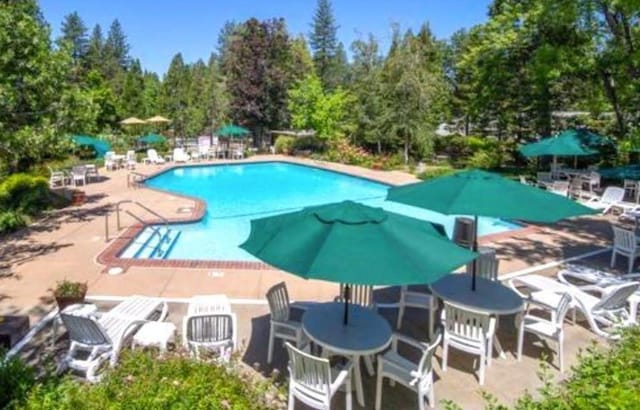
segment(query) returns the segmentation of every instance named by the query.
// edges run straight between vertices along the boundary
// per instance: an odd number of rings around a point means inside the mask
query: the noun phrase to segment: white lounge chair
[[[432,359],[435,351],[441,340],[441,334],[439,331],[429,344],[422,343],[412,338],[396,333],[392,335],[391,349],[379,357],[378,361],[378,365],[376,389],[376,400],[375,409],[380,410],[382,398],[382,383],[384,378],[388,378],[392,382],[397,382],[414,391],[418,394],[418,402],[419,410],[425,410],[424,401],[426,397],[430,407],[435,407],[435,396],[434,392]],[[399,354],[398,347],[399,342],[422,353],[418,364],[412,361]]]
[[[593,209],[600,210],[603,214],[608,212],[613,207],[618,206],[622,208],[621,204],[623,201],[625,192],[623,188],[617,187],[607,187],[601,197],[594,197],[586,201],[582,201],[582,204]]]
[[[479,357],[479,384],[483,386],[485,377],[485,365],[490,368],[493,345],[493,339],[495,332],[495,318],[483,312],[474,311],[461,306],[445,301],[442,313],[442,321],[444,325],[442,361],[442,370],[446,371],[447,367],[449,346],[468,353],[475,355]]]
[[[156,314],[158,321],[163,321],[167,314],[167,306],[165,302],[159,299],[139,296],[133,296],[122,302],[108,312],[96,317],[78,316],[74,314],[74,310],[83,305],[73,305],[65,309],[60,315],[69,335],[71,342],[68,352],[62,362],[61,368],[68,367],[85,374],[86,379],[92,382],[97,382],[101,378],[97,373],[101,365],[108,360],[111,366],[115,366],[117,362],[119,353],[125,341],[138,326],[148,321]]]
[[[177,163],[180,162],[185,163],[189,161],[190,161],[191,157],[181,148],[175,148],[173,152],[173,161]]]
[[[201,349],[218,351],[218,359],[224,362],[229,361],[232,352],[237,349],[237,319],[235,313],[202,313],[198,314],[190,315],[185,318],[185,331],[184,336],[186,345],[194,358],[199,360]]]
[[[528,332],[556,341],[558,345],[559,368],[562,373],[564,371],[563,350],[564,333],[563,326],[565,317],[571,305],[572,296],[568,293],[563,293],[557,305],[554,308],[551,316],[551,320],[535,315],[529,313],[530,303],[526,313],[519,324],[517,357],[519,362],[522,357],[522,351],[524,339],[524,333]]]
[[[142,161],[145,163],[149,163],[158,165],[163,164],[166,162],[164,158],[160,157],[155,149],[148,149],[147,152],[147,157]]]
[[[635,261],[640,255],[640,245],[634,232],[616,226],[612,226],[614,236],[613,241],[613,245],[610,264],[611,268],[615,267],[616,257],[619,254],[628,258],[628,273],[631,273]]]
[[[432,337],[435,323],[435,315],[437,308],[437,299],[430,293],[411,290],[408,286],[401,286],[400,297],[398,304],[397,328],[400,329],[402,322],[405,310],[408,307],[421,309],[425,309],[429,311],[429,318],[428,335],[430,339]]]
[[[353,364],[349,361],[339,367],[332,368],[328,359],[316,357],[297,349],[287,342],[286,346],[289,356],[289,362],[288,369],[290,374],[288,402],[288,410],[294,410],[296,399],[314,409],[323,410],[331,410],[331,400],[341,386],[345,384],[346,398],[346,410],[352,410],[352,402],[351,376],[353,372]]]
[[[629,326],[635,323],[635,319],[626,308],[629,299],[638,289],[639,283],[633,282],[607,287],[601,297],[597,297],[572,286],[566,285],[551,278],[534,274],[516,277],[510,280],[509,284],[513,289],[524,297],[548,306],[557,306],[562,293],[570,293],[572,297],[572,308],[578,309],[585,317],[591,329],[597,334],[607,338],[614,339],[620,337],[616,332],[617,328]],[[533,291],[529,296],[522,294],[519,288],[523,286]]]

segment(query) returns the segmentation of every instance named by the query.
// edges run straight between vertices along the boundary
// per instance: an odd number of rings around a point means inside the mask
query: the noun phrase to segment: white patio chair
[[[564,284],[552,279],[541,275],[532,274],[512,278],[509,282],[510,286],[523,297],[548,306],[557,306],[561,294],[566,292],[572,294],[572,306],[583,314],[593,332],[600,336],[612,339],[620,338],[616,331],[619,327],[625,327],[634,324],[636,319],[634,311],[628,311],[626,307],[630,298],[638,289],[640,283],[632,282],[607,287],[599,298],[575,287]],[[521,285],[534,291],[529,295],[523,295],[519,289]]]
[[[375,309],[375,304],[373,296],[373,286],[367,285],[356,285],[352,284],[340,283],[339,294],[335,299],[336,302],[345,303],[345,290],[346,286],[349,286],[350,297],[349,298],[349,303],[359,305],[371,309]]]
[[[173,161],[177,163],[180,162],[185,163],[189,161],[191,159],[189,155],[181,148],[175,148],[173,152]]]
[[[49,168],[50,173],[50,177],[49,182],[50,188],[54,188],[63,187],[67,184],[68,180],[68,176],[62,171],[53,171],[53,169]]]
[[[142,161],[145,163],[149,163],[158,165],[163,164],[166,162],[164,158],[160,157],[155,149],[148,149],[147,152],[147,157]]]
[[[638,181],[629,179],[624,179],[623,182],[623,188],[625,191],[625,193],[637,203],[639,198],[638,194],[640,193],[639,189]]]
[[[72,181],[74,186],[78,186],[79,184],[86,185],[87,181],[86,176],[86,168],[83,166],[73,166],[69,174],[71,181]]]
[[[400,297],[398,304],[398,308],[397,329],[400,329],[402,322],[405,310],[408,307],[429,310],[428,338],[432,338],[435,321],[435,313],[437,309],[437,300],[431,293],[411,290],[408,286],[401,286]]]
[[[191,316],[207,314],[229,314],[232,312],[230,302],[227,296],[222,294],[215,294],[213,295],[195,295],[190,298],[187,308],[187,313],[183,320],[182,328],[183,328],[182,334],[183,336],[187,334],[187,319]],[[188,347],[186,337],[183,341],[185,347]]]
[[[213,350],[218,352],[218,356],[221,361],[228,362],[232,352],[237,349],[237,319],[235,313],[198,313],[200,314],[188,315],[185,319],[185,328],[186,330],[184,334],[185,342],[192,356],[196,359],[200,359],[200,353],[202,349],[209,350]]]
[[[115,152],[113,151],[107,151],[104,156],[104,163],[106,170],[117,170],[119,166],[119,162],[115,160]]]
[[[493,344],[493,337],[495,333],[495,318],[485,313],[476,311],[445,301],[442,313],[442,321],[444,326],[443,341],[442,370],[446,372],[448,359],[448,351],[450,346],[462,351],[475,355],[479,357],[479,384],[483,386],[485,375],[485,366],[490,367]]]
[[[584,175],[582,177],[582,183],[587,186],[587,190],[591,193],[593,193],[595,189],[599,188],[600,186],[601,181],[601,177],[599,173],[592,171],[588,173],[590,174]]]
[[[547,185],[547,190],[552,193],[565,197],[569,197],[569,181],[552,181],[554,182],[549,185]]]
[[[565,317],[571,305],[572,297],[568,292],[563,293],[551,316],[551,320],[538,316],[529,313],[530,304],[518,327],[518,348],[517,353],[518,361],[521,361],[524,338],[524,332],[534,333],[539,336],[556,341],[558,345],[558,355],[560,372],[564,372],[563,351],[564,334],[563,325]],[[543,308],[549,308],[544,305]]]
[[[382,398],[382,383],[384,378],[388,378],[390,383],[397,382],[414,391],[418,394],[418,398],[419,410],[425,410],[424,401],[426,397],[430,407],[435,407],[435,396],[434,392],[432,359],[434,355],[435,351],[441,340],[441,334],[439,331],[429,344],[423,343],[409,337],[396,333],[392,335],[391,349],[379,357],[378,364],[376,391],[376,400],[375,409],[380,410]],[[419,362],[415,363],[399,354],[398,349],[399,342],[422,353]]]
[[[86,379],[93,382],[99,381],[100,377],[97,373],[101,366],[108,360],[112,367],[117,364],[119,353],[126,339],[136,330],[138,326],[150,320],[154,315],[159,314],[157,320],[162,321],[167,315],[167,304],[159,299],[137,296],[133,296],[122,302],[108,312],[97,317],[77,316],[72,312],[83,305],[73,305],[65,309],[60,315],[61,319],[67,329],[71,341],[69,349],[62,362],[61,368],[68,367],[85,374]]]
[[[530,185],[529,181],[527,181],[526,177],[522,175],[519,175],[519,182],[525,185]]]
[[[474,264],[475,262],[476,274],[477,276],[493,281],[497,281],[498,277],[499,261],[496,256],[496,250],[489,247],[478,247],[478,256],[474,261],[470,262],[466,265],[466,271],[469,275],[473,272]]]
[[[288,410],[294,410],[296,399],[314,409],[325,410],[331,410],[331,400],[342,385],[345,385],[346,399],[346,410],[352,410],[352,396],[351,381],[353,369],[353,363],[349,361],[339,367],[332,368],[328,359],[316,357],[298,349],[285,342],[289,357],[288,369],[290,374],[288,402]]]
[[[128,150],[126,154],[125,160],[125,164],[127,169],[133,170],[136,168],[137,162],[136,154],[134,150]]]
[[[267,362],[272,363],[274,339],[277,338],[294,342],[300,348],[309,343],[302,330],[301,323],[290,319],[291,307],[287,289],[285,283],[282,282],[275,285],[269,289],[266,295],[270,310],[271,315],[270,322],[270,330],[268,348],[268,355]]]
[[[640,255],[640,246],[637,238],[634,232],[616,226],[612,226],[614,236],[613,241],[613,245],[610,264],[611,268],[615,267],[616,257],[619,254],[628,258],[628,273],[631,273],[635,261]]]
[[[601,197],[594,197],[586,201],[583,201],[582,204],[593,209],[600,210],[603,214],[608,212],[612,207],[619,206],[622,201],[623,201],[625,192],[623,188],[617,187],[607,187]]]
[[[87,164],[85,165],[86,173],[86,177],[88,182],[90,182],[99,179],[99,175],[98,170],[95,164]]]
[[[551,172],[537,172],[536,177],[536,182],[539,187],[546,188],[546,187],[551,185],[554,181],[554,179]]]

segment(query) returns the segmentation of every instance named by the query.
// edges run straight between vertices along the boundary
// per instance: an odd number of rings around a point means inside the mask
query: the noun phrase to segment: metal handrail
[[[121,231],[120,210],[122,205],[127,203],[131,203],[136,205],[140,208],[153,215],[162,221],[163,225],[168,229],[169,222],[166,218],[139,202],[134,200],[121,200],[115,204],[115,209],[117,225],[117,231]],[[105,213],[105,241],[108,242],[109,240],[109,213]],[[131,212],[127,210],[125,212],[144,225],[148,225],[148,222]]]
[[[127,187],[137,187],[141,181],[136,178],[140,178],[144,179],[148,178],[148,175],[133,171],[130,171],[127,175]],[[132,180],[132,176],[133,178],[133,183]]]
[[[151,228],[153,232],[151,236],[151,238],[157,234],[159,238],[160,243],[162,243],[163,239],[163,237],[159,229],[151,225],[148,227]],[[125,210],[126,213],[144,225],[146,225],[146,222],[141,218],[136,215],[130,211],[129,210]]]

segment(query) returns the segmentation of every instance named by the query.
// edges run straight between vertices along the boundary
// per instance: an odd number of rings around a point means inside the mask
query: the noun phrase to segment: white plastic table
[[[343,325],[344,303],[332,302],[314,305],[305,312],[302,318],[302,326],[303,330],[310,340],[334,353],[352,358],[354,365],[354,380],[356,391],[356,396],[359,404],[364,407],[364,397],[360,367],[360,357],[373,355],[385,349],[391,342],[392,329],[387,321],[373,310],[356,305],[349,305],[349,317],[347,326]]]
[[[175,336],[176,327],[173,323],[167,322],[147,322],[139,329],[133,338],[132,347],[141,346],[146,347],[155,346],[159,348],[161,354],[164,354],[167,350],[168,343],[173,341]]]
[[[471,274],[450,274],[431,285],[432,292],[439,298],[473,310],[496,316],[518,313],[524,309],[524,299],[512,289],[504,285],[497,281],[488,280],[480,277],[476,277],[476,291],[471,290],[472,278]],[[506,357],[497,337],[494,336],[494,345],[501,358]]]

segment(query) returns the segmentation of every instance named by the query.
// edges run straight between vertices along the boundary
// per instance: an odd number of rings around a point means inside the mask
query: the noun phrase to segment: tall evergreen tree
[[[173,57],[166,75],[164,77],[161,89],[161,102],[160,106],[163,112],[172,119],[174,129],[177,135],[181,136],[185,135],[186,129],[186,115],[185,110],[188,104],[189,80],[189,72],[188,68],[185,64],[181,52]]]
[[[88,42],[86,58],[86,63],[89,69],[101,71],[103,60],[104,39],[101,27],[99,24],[96,24],[92,31],[91,35]]]
[[[139,117],[144,116],[145,112],[144,102],[144,79],[139,59],[134,59],[129,68],[124,75],[124,79],[122,87],[122,91],[119,97],[119,107],[118,113],[121,118],[133,116]]]
[[[125,69],[129,66],[131,59],[129,54],[130,48],[125,34],[119,21],[116,18],[112,23],[109,29],[106,41],[105,42],[104,49],[105,59],[113,60],[120,68]]]
[[[334,17],[330,0],[318,0],[317,7],[313,18],[312,29],[309,35],[309,41],[313,54],[316,71],[322,82],[325,88],[332,88],[337,86],[333,77],[332,72],[336,55],[338,50],[337,31],[338,27]]]
[[[88,51],[89,42],[87,32],[87,28],[78,13],[74,11],[74,12],[65,16],[62,23],[61,34],[58,42],[67,42],[71,47],[71,55],[75,63],[79,64],[82,59],[84,59]]]

